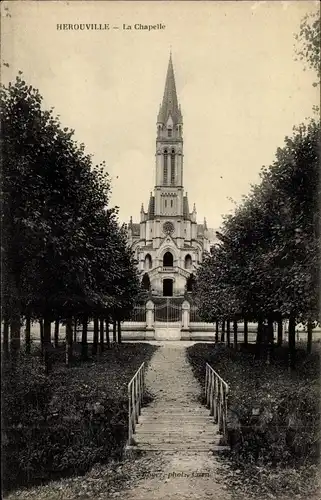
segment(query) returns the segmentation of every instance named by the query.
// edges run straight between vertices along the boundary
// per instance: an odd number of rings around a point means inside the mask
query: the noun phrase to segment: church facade
[[[183,121],[181,109],[178,102],[172,58],[170,54],[163,98],[157,118],[156,145],[155,185],[154,190],[150,195],[147,212],[141,207],[139,223],[134,223],[131,217],[128,227],[128,237],[130,245],[138,262],[138,266],[153,295],[166,297],[177,296],[183,296],[189,289],[197,268],[203,260],[204,252],[208,252],[215,241],[215,231],[207,228],[206,219],[201,225],[197,221],[197,216],[195,204],[190,212],[188,197],[183,184]]]

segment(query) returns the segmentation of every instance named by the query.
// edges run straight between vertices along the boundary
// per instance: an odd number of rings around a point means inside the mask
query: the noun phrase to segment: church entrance
[[[171,279],[164,279],[163,282],[163,296],[166,297],[172,297],[173,295],[173,280]]]

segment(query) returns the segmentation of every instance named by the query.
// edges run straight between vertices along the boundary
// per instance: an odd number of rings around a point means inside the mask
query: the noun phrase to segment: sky
[[[10,67],[2,66],[2,84],[14,80],[19,70],[23,72],[24,80],[40,90],[45,108],[54,108],[63,126],[72,128],[79,143],[84,143],[96,164],[104,161],[112,183],[111,204],[119,206],[120,221],[127,223],[131,215],[138,223],[141,204],[147,209],[149,195],[155,185],[155,158],[156,118],[163,94],[170,49],[172,53],[178,97],[182,110],[184,125],[184,188],[188,193],[190,209],[195,201],[199,223],[205,216],[209,227],[219,228],[223,215],[234,211],[235,205],[249,192],[251,184],[258,182],[261,166],[273,163],[277,147],[282,147],[286,135],[291,135],[293,127],[312,115],[312,106],[319,103],[319,90],[312,85],[316,77],[311,70],[304,71],[304,63],[295,60],[294,37],[305,14],[316,10],[319,4],[315,1],[223,1],[156,2],[70,1],[11,1],[2,3],[2,58]],[[77,31],[57,29],[57,24],[109,24],[110,29]],[[163,29],[142,30],[133,28],[135,24],[162,25]],[[130,25],[132,29],[122,29]]]

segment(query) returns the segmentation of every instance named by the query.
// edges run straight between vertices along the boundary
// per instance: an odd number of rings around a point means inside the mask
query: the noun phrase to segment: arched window
[[[175,183],[175,150],[172,150],[171,155],[171,184],[174,185]]]
[[[173,256],[171,252],[167,252],[164,254],[163,261],[163,267],[173,267]]]
[[[165,186],[167,184],[168,172],[168,154],[167,150],[164,150],[164,155],[163,172],[164,182]]]
[[[144,267],[145,271],[147,271],[152,268],[152,259],[150,254],[147,254],[145,257]]]
[[[192,259],[190,255],[189,254],[185,256],[185,269],[190,269],[192,266]]]
[[[172,130],[170,127],[168,130],[168,137],[172,137]]]

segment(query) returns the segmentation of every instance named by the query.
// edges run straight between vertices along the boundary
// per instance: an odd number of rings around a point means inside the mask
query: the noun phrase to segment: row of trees
[[[286,137],[284,147],[277,149],[275,162],[270,166],[262,168],[260,185],[253,185],[250,193],[232,215],[225,217],[221,230],[217,235],[220,242],[214,246],[198,272],[195,288],[195,293],[203,319],[210,322],[223,321],[223,337],[226,329],[228,344],[230,332],[230,320],[234,321],[235,345],[237,341],[237,320],[244,319],[245,341],[247,334],[247,321],[258,321],[257,346],[264,341],[271,342],[273,338],[273,323],[278,321],[278,343],[282,343],[282,327],[284,318],[289,321],[289,332],[290,362],[294,366],[295,340],[295,325],[300,322],[308,326],[308,350],[311,350],[312,328],[319,321],[320,243],[320,185],[319,181],[320,121],[312,120],[295,128],[291,137]],[[319,14],[304,18],[298,38],[304,45],[298,52],[316,72],[320,76],[319,46],[320,36]]]
[[[91,156],[85,154],[84,145],[79,145],[73,138],[73,131],[62,127],[52,111],[42,110],[42,98],[39,91],[26,84],[20,73],[15,82],[7,87],[2,87],[0,96],[2,129],[1,146],[1,164],[3,175],[2,220],[3,306],[4,330],[3,342],[4,352],[8,352],[9,334],[12,352],[19,350],[22,319],[26,321],[26,348],[30,349],[30,322],[36,320],[41,321],[44,356],[48,369],[51,346],[51,322],[56,321],[56,338],[58,338],[59,324],[66,324],[67,362],[70,363],[72,355],[72,325],[77,321],[83,323],[83,356],[87,356],[87,325],[89,320],[94,320],[94,345],[97,345],[98,333],[104,331],[103,324],[119,322],[129,316],[140,290],[139,279],[131,251],[128,247],[125,228],[118,225],[117,208],[109,208],[110,182],[104,170],[105,165],[93,166]]]
[[[312,120],[308,125],[303,125],[296,129],[292,137],[285,140],[285,146],[277,150],[276,159],[273,165],[262,170],[260,185],[253,186],[252,191],[237,209],[234,215],[227,216],[223,222],[222,231],[218,233],[219,243],[214,246],[198,272],[195,290],[201,314],[205,321],[224,321],[244,319],[258,322],[258,344],[262,341],[263,323],[267,321],[272,333],[273,322],[279,322],[279,344],[282,338],[282,320],[289,319],[289,343],[293,350],[295,345],[295,325],[299,322],[306,323],[308,327],[310,349],[313,323],[319,321],[320,235],[319,227],[320,215],[319,199],[320,193],[319,174],[320,124]]]

